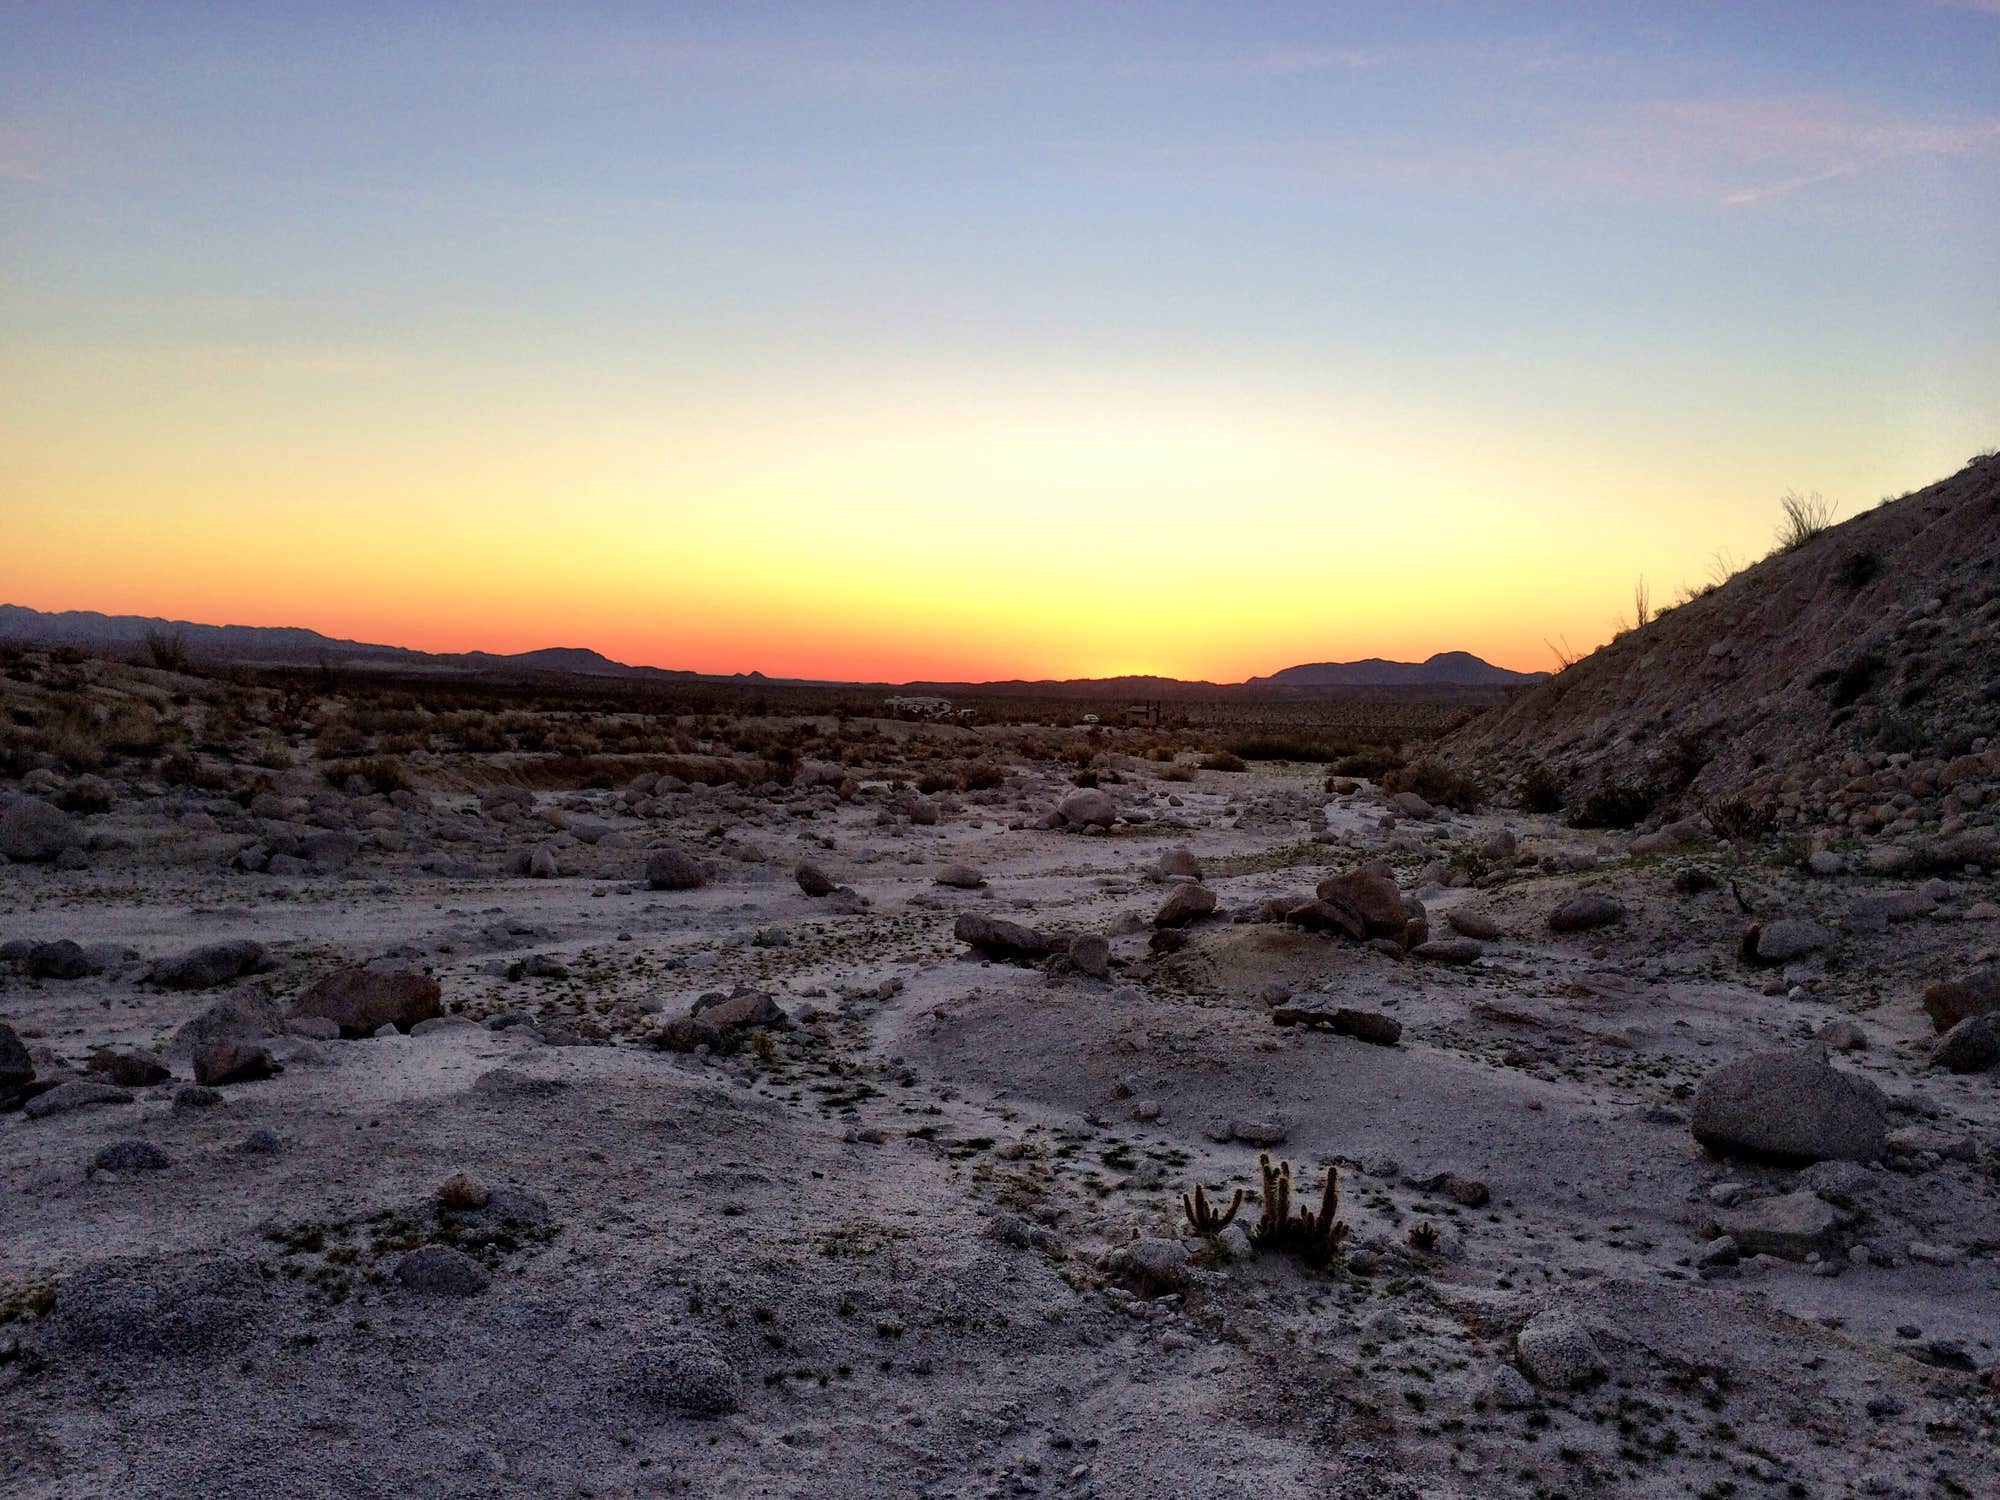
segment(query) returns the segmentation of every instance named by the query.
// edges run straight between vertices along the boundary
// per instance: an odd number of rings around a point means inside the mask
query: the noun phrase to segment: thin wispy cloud
[[[46,181],[46,176],[37,158],[32,141],[26,131],[17,127],[0,125],[0,181],[33,184]]]

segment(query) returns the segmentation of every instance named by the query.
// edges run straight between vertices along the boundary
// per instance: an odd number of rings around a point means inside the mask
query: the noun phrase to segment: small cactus
[[[1207,1200],[1203,1187],[1197,1182],[1191,1194],[1184,1194],[1182,1200],[1185,1216],[1199,1234],[1210,1235],[1218,1233],[1233,1221],[1245,1198],[1241,1187],[1234,1190],[1227,1210],[1218,1214]]]
[[[1407,1232],[1406,1239],[1410,1246],[1420,1253],[1429,1254],[1435,1251],[1440,1243],[1441,1236],[1437,1225],[1426,1220],[1413,1225]]]
[[[1292,1211],[1292,1172],[1288,1161],[1274,1167],[1268,1154],[1260,1154],[1259,1163],[1262,1180],[1262,1217],[1251,1239],[1256,1246],[1293,1254],[1310,1266],[1321,1267],[1331,1261],[1350,1228],[1338,1219],[1339,1198],[1337,1169],[1329,1165],[1324,1181],[1319,1209]]]

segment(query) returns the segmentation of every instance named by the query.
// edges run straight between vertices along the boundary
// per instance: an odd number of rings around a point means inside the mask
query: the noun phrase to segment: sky
[[[320,630],[439,651],[589,645],[625,661],[707,671],[891,681],[1159,673],[1229,682],[1298,662],[1467,650],[1523,670],[1609,638],[1643,575],[1656,602],[1768,547],[1783,493],[1821,491],[1849,514],[1947,475],[2000,440],[2000,0],[1694,4],[1202,4],[103,5],[0,0],[0,602]]]

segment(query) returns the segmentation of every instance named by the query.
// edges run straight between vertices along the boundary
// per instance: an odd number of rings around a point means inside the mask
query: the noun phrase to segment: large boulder
[[[656,890],[686,890],[699,888],[707,883],[708,873],[702,862],[686,849],[678,844],[668,844],[654,850],[648,858],[646,877],[649,888]]]
[[[1115,803],[1107,793],[1094,788],[1080,788],[1070,792],[1062,798],[1056,810],[1064,825],[1071,828],[1081,828],[1093,826],[1108,828],[1115,823],[1117,815]]]
[[[184,991],[208,989],[269,968],[272,962],[268,952],[261,943],[244,938],[201,945],[155,962],[148,974],[149,981],[161,988]]]
[[[815,864],[802,860],[795,870],[795,880],[802,892],[808,897],[817,899],[831,895],[838,888],[836,882]]]
[[[1213,912],[1218,901],[1212,890],[1189,881],[1176,886],[1155,916],[1154,925],[1157,929],[1183,926]]]
[[[1408,908],[1393,878],[1372,870],[1359,870],[1320,881],[1316,889],[1318,899],[1333,906],[1350,910],[1359,916],[1366,936],[1402,938],[1409,918]]]
[[[385,1024],[405,1032],[418,1023],[442,1015],[440,983],[433,977],[420,973],[352,967],[332,973],[313,983],[294,1000],[291,1011],[293,1017],[320,1018],[337,1024],[343,1037],[351,1039],[369,1036]]]
[[[32,977],[65,981],[83,978],[97,972],[98,966],[92,962],[81,946],[72,940],[64,939],[36,944],[26,959],[27,971]]]
[[[1887,1100],[1870,1081],[1832,1067],[1820,1046],[1759,1053],[1720,1067],[1703,1079],[1696,1092],[1691,1127],[1695,1140],[1719,1154],[1797,1163],[1836,1159],[1868,1162],[1881,1156],[1887,1135]]]
[[[1030,961],[1047,956],[1052,950],[1050,942],[1040,933],[1024,925],[977,913],[961,913],[954,923],[954,937],[988,956],[1016,961]]]
[[[2000,1062],[2000,1013],[1967,1017],[1957,1023],[1933,1044],[1931,1066],[1956,1073],[1971,1073],[1984,1071]]]
[[[0,854],[13,861],[33,862],[53,860],[65,850],[80,845],[82,834],[74,818],[52,804],[32,796],[18,796],[0,808]]]
[[[1966,1019],[2000,1011],[2000,969],[1986,968],[1968,973],[1956,979],[1938,982],[1928,987],[1923,997],[1923,1004],[1936,1032],[1942,1034]]]

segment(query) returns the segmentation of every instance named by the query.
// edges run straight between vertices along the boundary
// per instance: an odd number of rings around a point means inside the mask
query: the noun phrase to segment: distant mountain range
[[[1422,663],[1404,663],[1375,658],[1346,663],[1318,663],[1289,667],[1266,677],[1251,677],[1244,686],[1412,686],[1419,685],[1498,686],[1526,685],[1541,680],[1547,673],[1523,673],[1495,666],[1470,653],[1455,651],[1435,654]]]
[[[307,628],[219,625],[90,611],[49,612],[0,603],[0,639],[128,652],[155,636],[177,638],[195,658],[207,654],[249,664],[366,667],[414,672],[536,675],[633,680],[802,684],[802,679],[769,678],[760,672],[715,675],[620,663],[588,647],[553,647],[510,654],[484,652],[434,653],[332,637]],[[1241,687],[1278,689],[1341,688],[1497,688],[1533,683],[1547,674],[1511,672],[1464,652],[1445,652],[1416,664],[1372,659],[1351,663],[1322,663],[1289,667],[1267,677],[1252,677]],[[941,690],[975,688],[1014,695],[1042,694],[1070,696],[1092,693],[1154,698],[1192,691],[1226,692],[1229,686],[1150,676],[1037,682],[915,683],[900,686]]]

